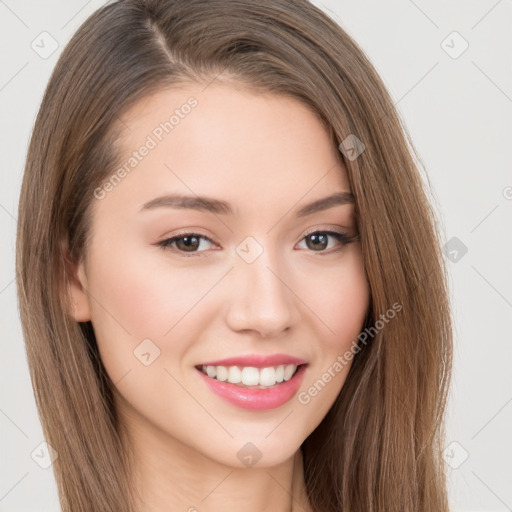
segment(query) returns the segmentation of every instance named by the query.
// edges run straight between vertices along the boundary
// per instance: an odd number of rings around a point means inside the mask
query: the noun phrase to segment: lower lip
[[[199,370],[197,370],[210,390],[228,402],[240,408],[257,411],[258,410],[266,410],[276,408],[291,400],[300,386],[307,365],[305,364],[300,366],[292,378],[279,384],[267,389],[247,388],[227,382],[222,382],[208,376]]]

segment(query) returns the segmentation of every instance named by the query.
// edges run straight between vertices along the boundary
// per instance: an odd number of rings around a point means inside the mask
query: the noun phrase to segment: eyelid
[[[315,251],[309,251],[316,256],[321,257],[336,253],[344,249],[344,247],[359,240],[359,234],[352,235],[349,230],[338,227],[317,227],[319,226],[309,229],[305,232],[299,242],[300,243],[309,236],[316,233],[322,233],[336,239],[338,243],[337,246],[329,250]]]
[[[170,246],[177,239],[187,236],[195,236],[209,241],[214,245],[219,245],[211,236],[200,232],[200,230],[194,231],[193,228],[188,228],[168,236],[155,244],[165,249],[168,249],[181,255],[186,257],[197,256],[204,256],[202,255],[208,251],[193,251],[188,253]],[[336,239],[342,247],[359,239],[359,235],[350,235],[347,230],[344,230],[337,226],[315,226],[317,227],[310,228],[302,235],[298,243],[302,242],[307,236],[316,233],[324,233],[331,236],[334,234],[340,235],[341,239]],[[328,251],[310,251],[314,253],[317,252],[319,256],[329,254],[336,251],[337,249]]]
[[[219,245],[211,236],[204,233],[200,232],[200,230],[195,231],[194,228],[188,228],[164,237],[163,239],[155,244],[157,246],[177,253],[186,257],[195,256],[202,256],[205,251],[193,251],[189,253],[182,251],[171,246],[172,243],[177,239],[182,238],[186,236],[193,236],[204,239],[217,246]]]
[[[216,245],[219,245],[215,240],[213,236],[202,231],[201,228],[196,228],[187,228],[171,234],[164,236],[161,241],[156,243],[161,243],[167,241],[171,239],[178,238],[186,236],[195,236],[202,237],[209,240]]]
[[[349,234],[348,230],[344,230],[338,226],[317,226],[306,230],[306,231],[302,236],[301,240],[305,237],[317,232],[335,232],[339,234],[344,235],[348,238],[352,238]]]

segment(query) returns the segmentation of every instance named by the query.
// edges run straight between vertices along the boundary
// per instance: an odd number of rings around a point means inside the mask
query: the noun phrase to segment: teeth
[[[242,380],[242,373],[240,369],[236,366],[232,366],[228,368],[228,382],[235,384],[240,383]]]
[[[251,367],[243,367],[241,374],[241,381],[245,386],[260,385],[259,379],[260,381],[260,373],[257,368]],[[267,385],[272,385],[270,384],[264,384]]]
[[[263,368],[258,372],[256,369],[257,379],[259,376],[259,380],[258,384],[265,386],[270,386],[275,385],[277,381],[276,376],[276,370],[271,367],[266,367],[268,368]]]
[[[202,371],[207,375],[220,381],[226,381],[234,384],[262,388],[266,388],[291,379],[297,370],[297,366],[293,364],[287,365],[280,365],[276,367],[268,367],[262,368],[230,366],[231,367],[219,366],[202,366]]]
[[[280,366],[278,366],[275,373],[276,379],[277,382],[279,383],[283,382],[284,378],[284,366],[282,365]]]
[[[216,379],[220,381],[226,381],[228,378],[228,371],[226,367],[222,366],[219,366],[215,367],[210,367],[214,369],[214,372],[216,369]]]

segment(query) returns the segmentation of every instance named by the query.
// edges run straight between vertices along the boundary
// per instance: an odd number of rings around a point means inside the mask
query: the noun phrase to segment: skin
[[[140,511],[263,511],[287,512],[310,509],[305,501],[301,444],[321,422],[341,390],[351,364],[346,365],[306,406],[294,398],[282,406],[268,411],[246,411],[224,401],[207,388],[194,367],[202,362],[239,355],[283,353],[304,358],[309,364],[299,391],[307,390],[345,352],[361,330],[370,299],[359,242],[344,244],[331,236],[313,245],[306,230],[335,231],[357,235],[353,204],[338,205],[299,219],[295,213],[300,207],[338,191],[350,192],[349,182],[337,151],[317,117],[302,102],[283,96],[254,94],[228,84],[214,83],[207,87],[194,85],[162,91],[139,102],[123,116],[122,161],[143,144],[149,134],[192,95],[199,104],[102,200],[93,198],[92,238],[84,259],[73,268],[72,297],[74,319],[92,322],[102,361],[115,386],[116,406],[122,419],[123,437],[132,450],[135,469],[133,484],[140,494]],[[213,197],[230,202],[236,213],[232,216],[202,211],[164,207],[140,212],[143,203],[170,192]],[[185,230],[205,236],[195,253],[183,252],[183,243],[164,248],[155,244]],[[250,265],[234,251],[247,236],[254,237],[264,250]],[[134,349],[147,337],[160,349],[160,355],[147,367],[134,356]],[[261,452],[261,460],[247,468],[236,455],[249,441]]]

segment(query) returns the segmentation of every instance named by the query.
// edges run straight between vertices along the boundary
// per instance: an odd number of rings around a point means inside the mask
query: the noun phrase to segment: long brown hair
[[[214,79],[228,80],[251,90],[293,96],[308,105],[320,117],[337,147],[349,136],[356,136],[366,147],[357,159],[338,153],[347,170],[355,205],[364,263],[372,297],[364,328],[371,328],[395,302],[402,306],[400,313],[359,347],[345,384],[328,414],[302,445],[307,494],[315,512],[448,511],[447,494],[442,456],[444,410],[451,372],[452,338],[446,271],[439,244],[440,236],[436,215],[422,183],[416,151],[383,84],[364,53],[339,25],[307,0],[129,0],[110,3],[92,14],[80,27],[62,53],[47,86],[31,138],[20,196],[16,259],[20,313],[34,393],[46,441],[59,453],[53,465],[63,512],[133,511],[127,455],[120,439],[118,418],[113,406],[113,384],[100,361],[91,322],[76,322],[69,314],[68,261],[78,261],[86,255],[93,191],[115,170],[120,157],[116,145],[120,115],[140,99],[160,89],[193,82],[206,85]]]

